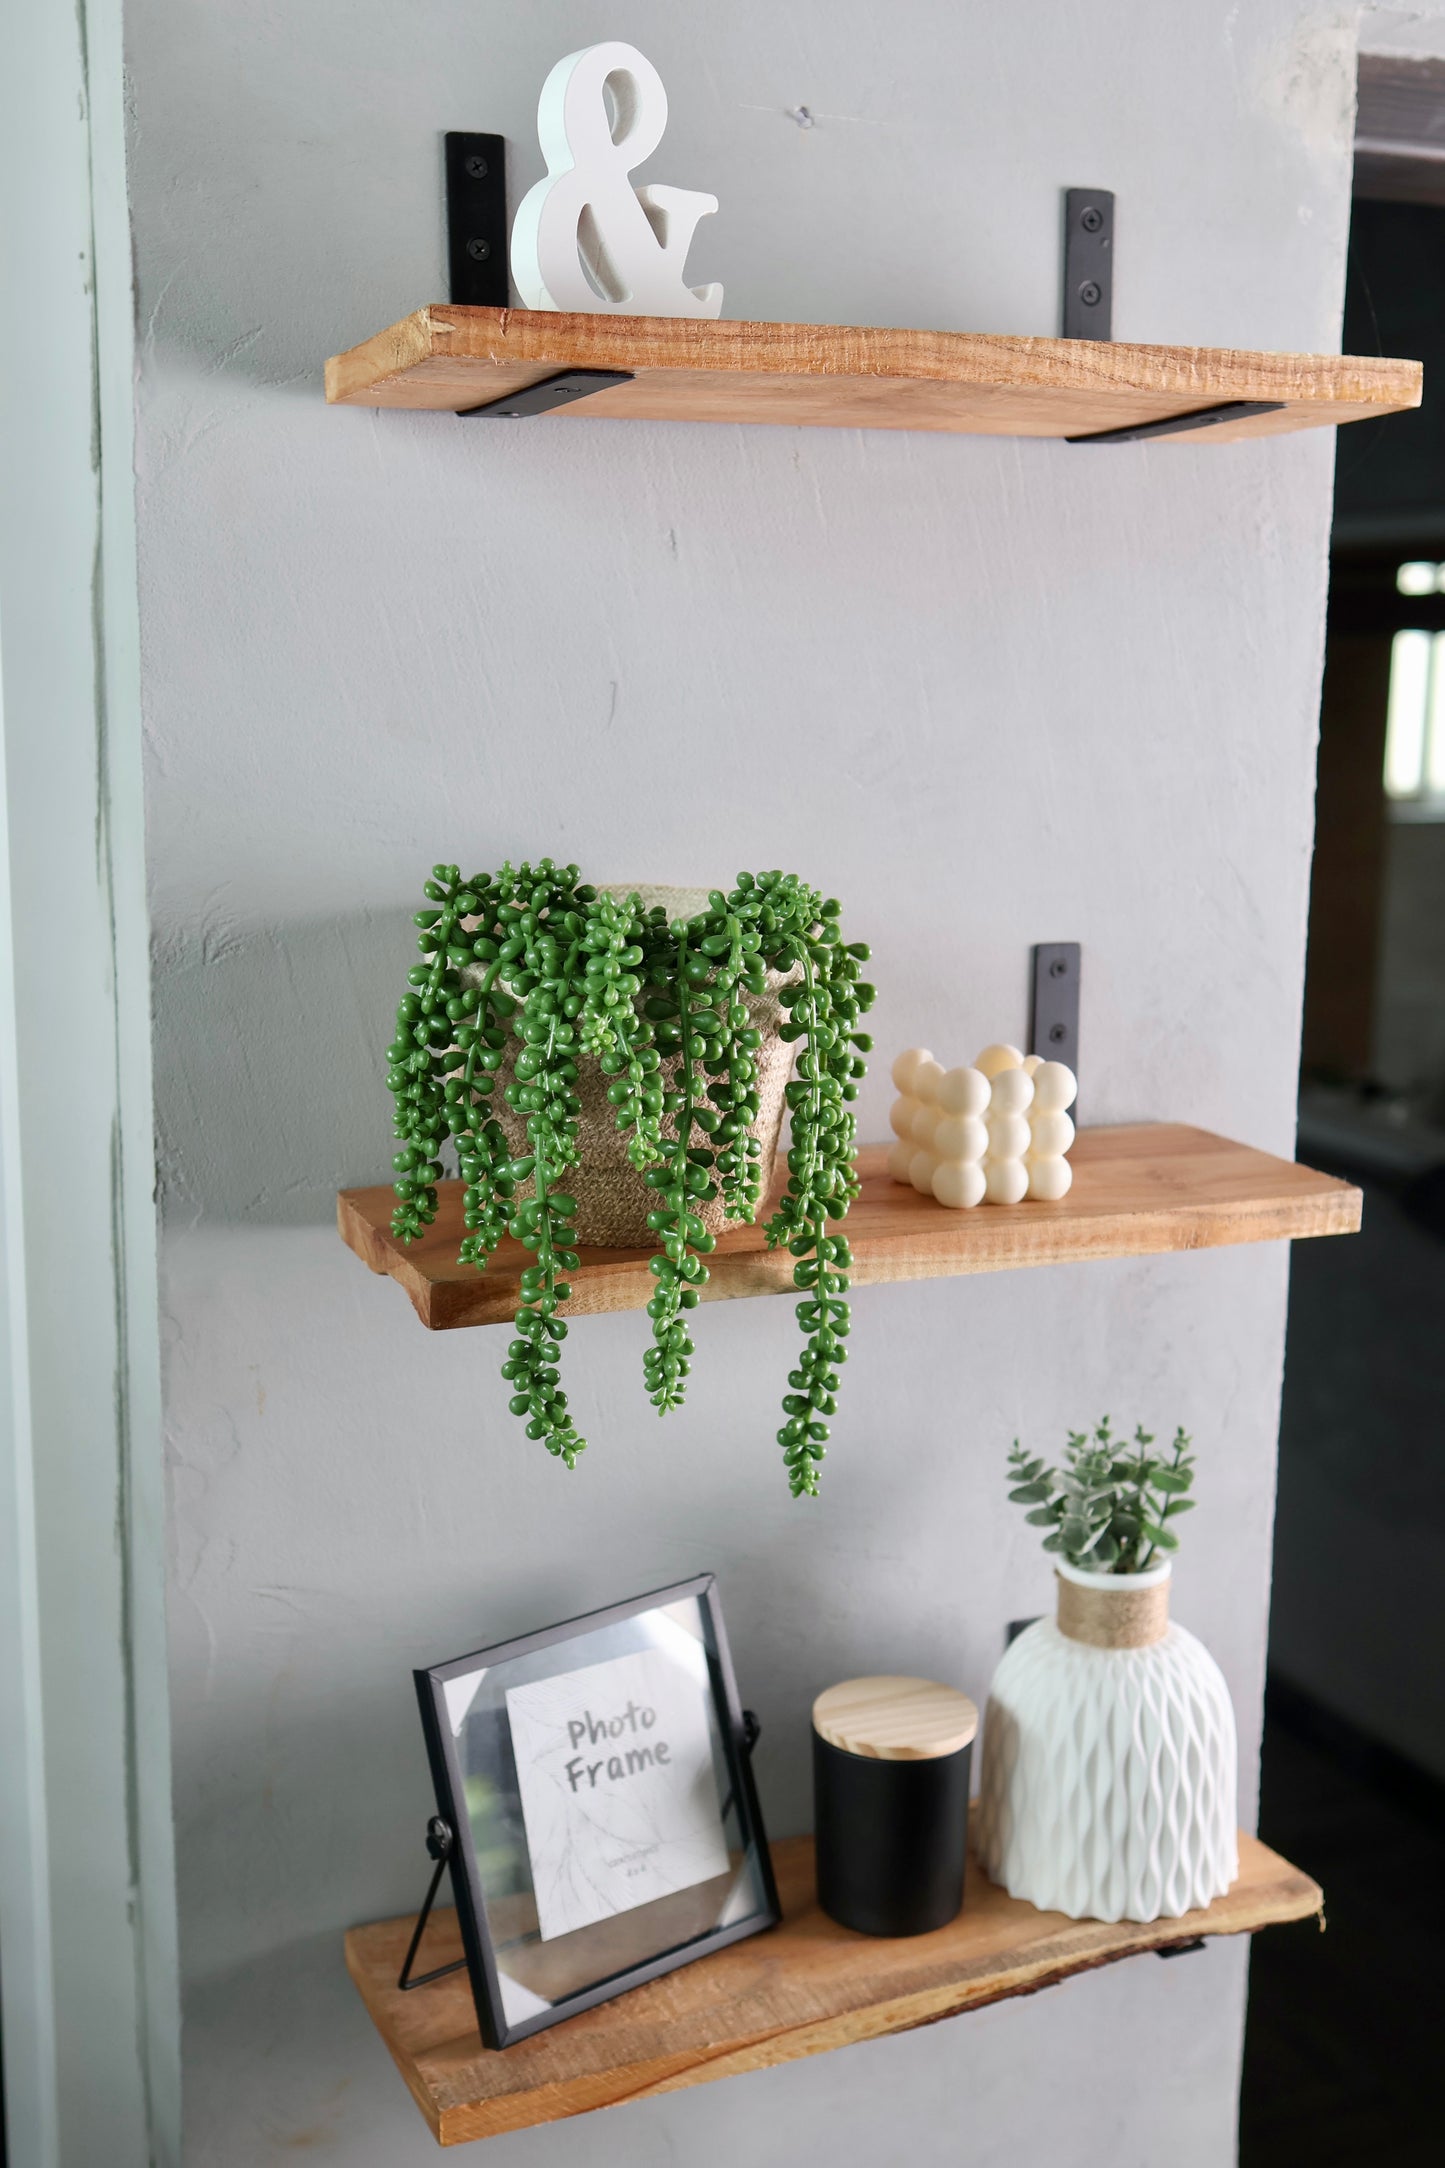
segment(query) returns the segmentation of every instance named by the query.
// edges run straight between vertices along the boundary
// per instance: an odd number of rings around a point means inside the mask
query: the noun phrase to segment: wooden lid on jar
[[[826,1742],[845,1752],[872,1759],[909,1760],[938,1758],[960,1752],[975,1736],[979,1717],[975,1704],[959,1691],[924,1679],[891,1675],[860,1678],[836,1684],[816,1697],[812,1712],[813,1726]]]

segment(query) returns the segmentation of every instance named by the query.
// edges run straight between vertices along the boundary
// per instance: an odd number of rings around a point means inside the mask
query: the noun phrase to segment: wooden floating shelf
[[[853,1256],[852,1285],[955,1276],[1029,1266],[1355,1232],[1360,1223],[1361,1191],[1339,1180],[1188,1126],[1149,1124],[1081,1131],[1071,1155],[1074,1183],[1064,1200],[952,1211],[889,1179],[886,1146],[865,1146],[857,1159],[863,1189],[845,1221]],[[506,1322],[516,1315],[520,1276],[531,1255],[506,1237],[484,1272],[457,1262],[462,1232],[460,1182],[440,1183],[437,1221],[408,1249],[390,1236],[394,1193],[388,1185],[340,1192],[337,1226],[345,1242],[374,1272],[391,1276],[404,1288],[424,1325],[435,1330]],[[791,1292],[793,1260],[786,1250],[770,1251],[757,1224],[722,1236],[711,1256],[704,1301]],[[653,1290],[648,1250],[588,1248],[572,1274],[568,1316],[645,1307]]]
[[[1154,423],[1231,402],[1280,402],[1277,410],[1177,433],[1177,441],[1228,440],[1334,425],[1420,405],[1422,372],[1419,362],[898,329],[640,317],[435,305],[424,308],[326,364],[326,397],[333,403],[457,412],[502,399],[570,369],[628,371],[633,380],[594,392],[558,415],[563,420],[607,418],[906,429],[969,434],[1062,438]]]
[[[1322,1914],[1322,1892],[1312,1880],[1253,1838],[1240,1834],[1240,1876],[1226,1897],[1181,1918],[1146,1924],[1077,1922],[1008,1897],[970,1859],[965,1909],[950,1926],[906,1940],[879,1940],[843,1930],[822,1913],[815,1900],[812,1838],[791,1838],[771,1848],[784,1917],[779,1927],[725,1949],[502,2051],[482,2047],[465,1973],[406,1994],[395,1984],[414,1922],[412,1916],[356,1928],[346,1935],[346,1964],[373,2020],[439,2143],[458,2144],[762,2068],[909,2029],[1043,1987],[1134,1954]],[[462,1955],[454,1911],[435,1913],[419,1961],[429,1968]]]

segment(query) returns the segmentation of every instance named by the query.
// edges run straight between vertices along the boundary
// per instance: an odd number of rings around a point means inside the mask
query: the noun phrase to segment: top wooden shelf
[[[862,1191],[847,1217],[854,1285],[961,1275],[1029,1266],[1353,1232],[1360,1224],[1361,1192],[1342,1181],[1204,1131],[1179,1125],[1143,1124],[1081,1131],[1071,1154],[1075,1181],[1064,1200],[952,1211],[889,1180],[885,1145],[865,1146],[857,1156]],[[440,1183],[437,1220],[408,1248],[389,1234],[395,1195],[389,1186],[343,1191],[338,1198],[338,1227],[344,1241],[372,1270],[395,1278],[428,1328],[445,1329],[497,1323],[515,1317],[526,1250],[505,1236],[485,1272],[457,1261],[463,1232],[460,1182]],[[703,1301],[791,1292],[793,1260],[785,1249],[768,1250],[760,1223],[723,1234],[711,1256]],[[583,1249],[579,1268],[567,1275],[573,1290],[568,1316],[643,1307],[654,1290],[646,1249]]]
[[[1232,440],[1332,425],[1418,406],[1423,374],[1419,362],[879,328],[641,317],[431,305],[326,363],[326,396],[332,403],[447,411],[475,408],[570,369],[630,371],[632,380],[595,392],[558,416],[905,429],[968,434],[1064,438],[1134,427],[1237,402],[1279,402],[1277,409],[1177,432],[1171,441]]]

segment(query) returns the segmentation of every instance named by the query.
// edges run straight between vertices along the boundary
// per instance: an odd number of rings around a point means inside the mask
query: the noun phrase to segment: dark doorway
[[[1260,1833],[1324,1884],[1330,1929],[1322,1944],[1312,1926],[1260,1937],[1253,1956],[1241,2120],[1242,2168],[1424,2168],[1443,2157],[1435,2098],[1439,1996],[1433,1953],[1445,1921],[1445,1469],[1445,63],[1362,63],[1359,159],[1343,342],[1348,353],[1407,353],[1425,362],[1425,403],[1417,414],[1384,419],[1339,442],[1301,1075],[1299,1157],[1362,1185],[1365,1228],[1351,1243],[1301,1246],[1291,1268]]]

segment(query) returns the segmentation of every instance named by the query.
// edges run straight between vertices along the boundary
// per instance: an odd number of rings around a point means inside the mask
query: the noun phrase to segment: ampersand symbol
[[[538,105],[538,132],[549,175],[530,190],[518,208],[511,237],[512,274],[526,306],[537,309],[717,318],[724,291],[719,283],[690,289],[683,278],[686,259],[697,222],[719,208],[715,196],[661,185],[632,186],[629,173],[658,147],[668,119],[666,91],[655,68],[635,47],[614,41],[588,47],[561,60],[546,78]],[[616,117],[609,122],[607,91],[611,91]]]

